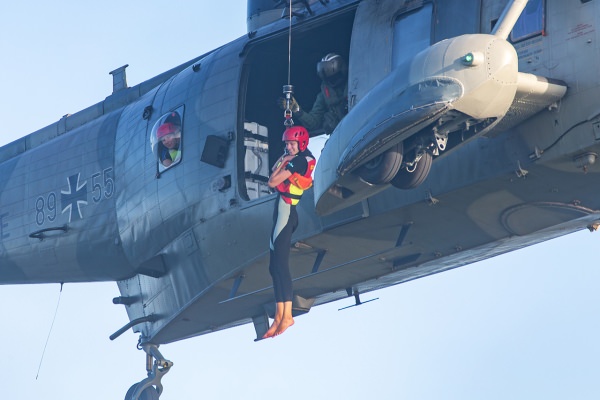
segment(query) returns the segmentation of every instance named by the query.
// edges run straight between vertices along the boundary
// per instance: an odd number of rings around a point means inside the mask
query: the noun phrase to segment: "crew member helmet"
[[[327,53],[317,64],[317,73],[320,78],[333,86],[337,86],[344,82],[347,78],[347,64],[341,56],[335,53]]]
[[[157,133],[157,138],[160,139],[170,134],[171,134],[175,133],[179,131],[179,127],[172,123],[168,122],[163,124],[158,128]]]
[[[299,150],[301,152],[307,149],[309,141],[309,135],[307,130],[302,126],[293,126],[286,129],[283,134],[282,141],[297,141]]]

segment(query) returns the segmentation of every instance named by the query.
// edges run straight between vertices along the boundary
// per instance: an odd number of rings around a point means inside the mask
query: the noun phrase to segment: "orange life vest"
[[[303,175],[295,172],[287,179],[276,187],[282,198],[287,204],[297,205],[304,191],[310,188],[313,182],[312,174],[316,164],[316,159],[307,156],[308,167],[306,171]]]

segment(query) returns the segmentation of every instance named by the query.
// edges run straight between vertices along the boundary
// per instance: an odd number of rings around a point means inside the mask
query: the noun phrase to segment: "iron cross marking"
[[[76,175],[72,175],[67,178],[68,184],[68,190],[61,190],[61,194],[62,214],[69,210],[69,223],[73,220],[82,219],[81,206],[88,204],[87,199],[87,189],[86,191],[87,181],[84,181],[81,185],[79,181],[80,177],[80,172]],[[76,212],[72,212],[75,208]]]

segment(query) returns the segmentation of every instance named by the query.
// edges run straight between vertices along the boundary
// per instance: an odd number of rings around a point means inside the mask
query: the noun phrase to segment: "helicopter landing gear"
[[[432,165],[433,157],[432,152],[427,149],[416,152],[416,156],[411,159],[415,160],[411,162],[406,162],[396,175],[391,181],[391,184],[398,189],[412,189],[417,187],[423,183],[429,174]]]
[[[389,183],[398,172],[401,166],[403,158],[403,143],[400,142],[360,167],[357,171],[360,178],[364,181],[372,185],[380,185]]]
[[[164,375],[168,372],[174,363],[165,359],[158,349],[158,346],[150,343],[144,343],[138,346],[146,352],[146,368],[148,377],[130,387],[125,397],[125,400],[158,400],[163,391],[161,380]]]

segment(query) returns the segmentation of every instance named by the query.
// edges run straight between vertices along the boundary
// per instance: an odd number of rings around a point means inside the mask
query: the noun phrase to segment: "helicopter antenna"
[[[293,126],[294,124],[292,117],[292,112],[291,107],[293,95],[293,85],[291,85],[291,55],[292,33],[292,0],[289,0],[289,19],[288,42],[288,74],[287,85],[283,85],[283,93],[285,97],[284,126],[289,127]]]

